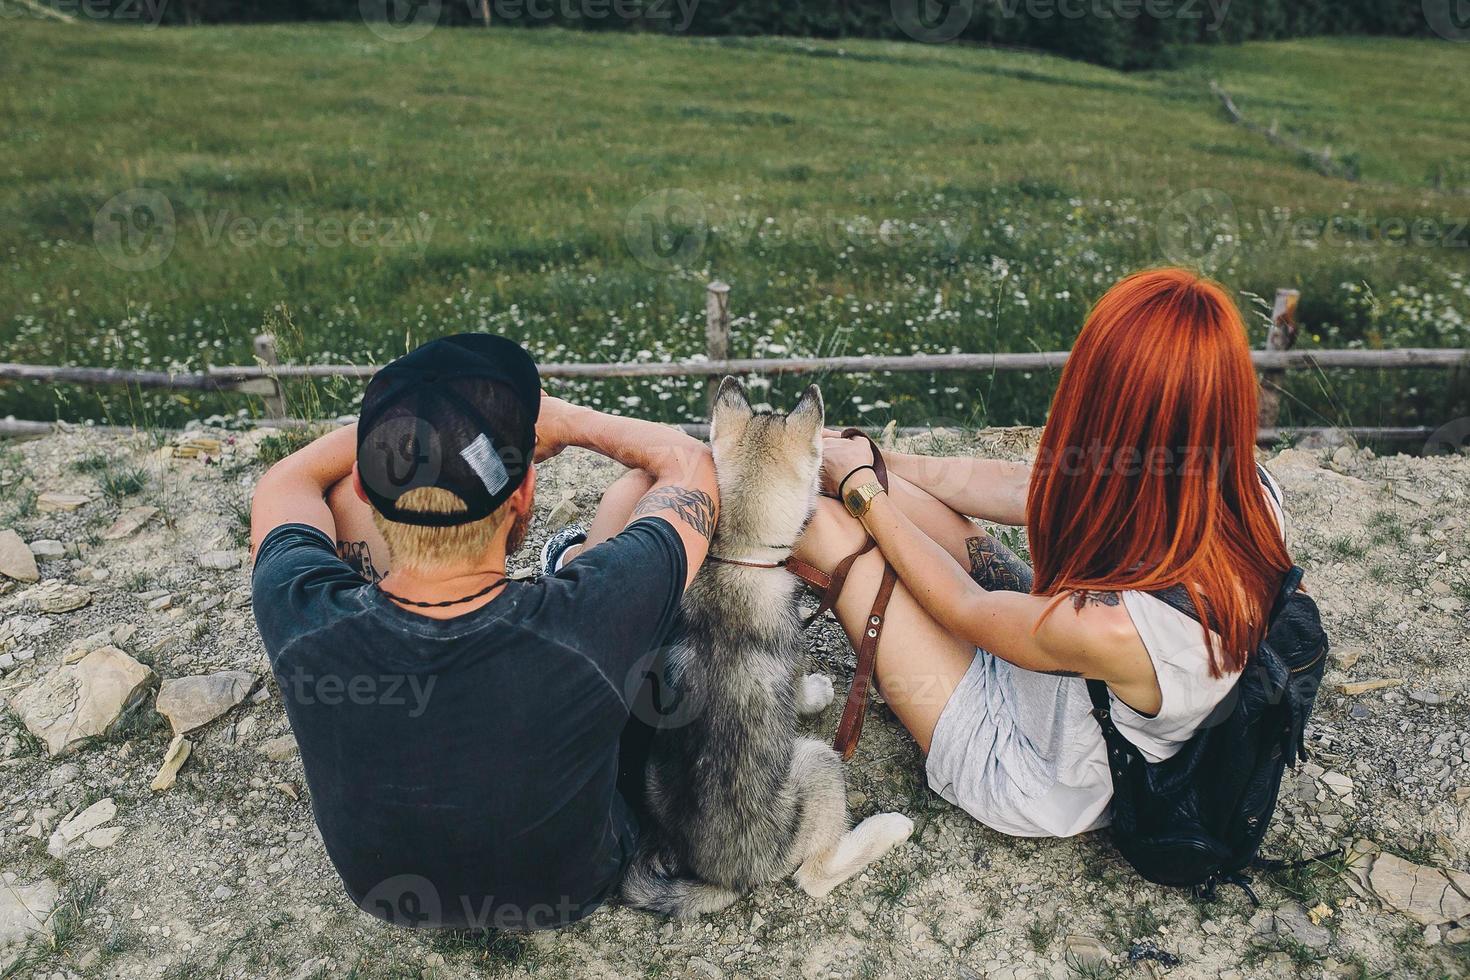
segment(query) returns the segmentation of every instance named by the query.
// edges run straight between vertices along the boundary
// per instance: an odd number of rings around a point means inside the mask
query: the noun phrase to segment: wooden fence
[[[681,361],[617,363],[545,363],[538,366],[543,378],[707,377],[707,398],[712,397],[719,378],[725,375],[848,374],[852,373],[1052,371],[1062,369],[1069,351],[766,358],[730,358],[730,286],[716,281],[706,288],[706,356]],[[274,338],[262,334],[255,339],[256,365],[211,367],[202,372],[184,373],[107,368],[0,363],[0,381],[100,386],[122,385],[157,389],[252,395],[262,398],[269,416],[262,422],[278,422],[285,412],[281,382],[288,379],[369,378],[379,369],[374,365],[303,365],[278,363]],[[1285,371],[1338,368],[1373,369],[1435,368],[1454,369],[1470,367],[1470,350],[1434,348],[1293,350],[1298,331],[1296,316],[1299,292],[1278,289],[1266,349],[1251,352],[1262,381],[1260,429],[1262,442],[1328,431],[1314,428],[1278,429],[1280,382]],[[1405,442],[1426,439],[1432,431],[1424,427],[1357,427],[1331,429],[1360,439]],[[48,431],[50,423],[0,419],[0,436],[26,436]]]

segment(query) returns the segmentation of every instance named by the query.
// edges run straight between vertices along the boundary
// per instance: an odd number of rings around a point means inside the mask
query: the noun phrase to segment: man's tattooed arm
[[[988,591],[1001,591],[1030,592],[1033,580],[1031,568],[1007,547],[994,537],[989,534],[965,539],[972,578]]]
[[[692,490],[678,486],[661,486],[651,491],[640,500],[632,513],[635,518],[671,509],[684,522],[708,540],[712,537],[716,520],[716,505],[711,495],[701,490]]]
[[[373,583],[380,581],[384,573],[379,571],[374,565],[368,543],[364,541],[350,541],[338,540],[336,544],[339,557],[365,579]]]

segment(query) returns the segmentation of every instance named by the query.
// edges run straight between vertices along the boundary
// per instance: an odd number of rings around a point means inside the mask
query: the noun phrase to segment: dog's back
[[[727,378],[716,401],[711,437],[721,494],[721,513],[707,562],[685,594],[683,638],[667,653],[667,679],[681,700],[676,721],[661,728],[655,740],[648,772],[649,807],[656,821],[622,886],[628,903],[667,915],[691,915],[723,908],[757,885],[784,876],[800,865],[809,878],[799,880],[813,894],[823,893],[894,843],[912,825],[888,823],[844,853],[837,872],[829,860],[847,829],[845,790],[838,758],[827,745],[798,735],[796,675],[806,652],[796,608],[796,580],[777,564],[791,552],[815,505],[823,415],[820,392],[812,385],[789,416],[753,413],[740,385]]]

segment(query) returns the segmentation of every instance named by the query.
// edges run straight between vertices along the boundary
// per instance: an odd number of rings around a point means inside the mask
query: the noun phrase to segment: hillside
[[[1302,288],[1306,345],[1470,346],[1470,174],[1463,156],[1470,129],[1454,80],[1470,73],[1470,46],[1427,40],[1340,38],[1199,48],[1174,71],[1128,74],[1034,53],[956,46],[512,30],[440,30],[401,44],[355,24],[132,30],[5,19],[0,47],[0,267],[0,360],[162,368],[251,362],[250,339],[266,324],[280,332],[286,356],[315,361],[375,361],[438,333],[491,328],[524,339],[545,359],[658,359],[701,351],[703,286],[712,277],[731,282],[735,355],[1067,348],[1090,302],[1127,270],[1168,261],[1202,266],[1236,289],[1261,342],[1260,301],[1282,285]],[[832,378],[829,403],[847,406],[842,421],[967,424],[1040,423],[1053,376]],[[1287,424],[1431,424],[1470,413],[1466,386],[1438,373],[1343,372],[1295,379]],[[240,410],[241,401],[10,385],[0,390],[0,413],[151,425]],[[674,420],[699,415],[699,383],[622,381],[564,386],[565,393]],[[1221,83],[1251,120],[1329,157],[1328,167],[1226,120],[1209,82]],[[355,388],[326,392],[330,411],[349,408]]]
[[[1176,978],[1450,976],[1470,970],[1470,627],[1470,547],[1466,521],[1470,458],[1381,457],[1341,447],[1330,455],[1291,449],[1264,460],[1286,490],[1290,544],[1321,604],[1335,648],[1310,739],[1312,760],[1289,778],[1266,851],[1285,858],[1350,847],[1354,858],[1256,878],[1262,911],[1231,888],[1212,906],[1135,880],[1101,834],[1065,841],[1013,841],[984,829],[931,794],[919,776],[919,755],[881,704],[871,707],[865,738],[847,771],[854,814],[901,810],[917,822],[913,839],[822,903],[812,902],[786,882],[762,889],[719,917],[671,925],[624,910],[607,910],[558,935],[469,937],[398,932],[362,914],[344,898],[313,827],[308,790],[250,614],[243,505],[273,443],[269,434],[194,430],[178,435],[66,433],[5,448],[0,456],[0,571],[21,575],[35,554],[37,582],[0,579],[0,869],[0,946],[17,935],[30,944],[0,949],[0,976],[55,977],[447,978],[481,976],[568,978],[945,978],[1169,975]],[[139,708],[118,726],[52,759],[30,727],[64,740],[37,709],[58,678],[91,676],[103,662],[134,673]],[[528,568],[554,503],[587,511],[616,468],[573,450],[542,468],[537,527],[513,568]],[[914,449],[1020,458],[1034,450],[1035,430],[992,430],[970,438],[942,432],[914,443]],[[813,664],[845,688],[851,655],[830,624],[811,634]],[[170,753],[170,727],[155,707],[181,720],[192,749],[166,788],[149,789]],[[26,937],[20,902],[49,922],[44,935]],[[829,738],[839,713],[834,705],[813,726]]]

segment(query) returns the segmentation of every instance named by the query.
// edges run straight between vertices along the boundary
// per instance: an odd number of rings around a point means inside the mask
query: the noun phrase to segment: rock
[[[200,727],[217,718],[242,701],[256,682],[256,675],[247,671],[233,670],[166,680],[162,682],[156,702],[156,710],[168,719],[175,735],[183,735]]]
[[[0,576],[28,583],[40,581],[39,571],[34,555],[30,549],[15,531],[11,529],[0,530]]]
[[[172,599],[170,594],[166,593],[146,601],[146,608],[151,611],[159,611],[167,609],[172,604]]]
[[[1340,773],[1329,771],[1322,775],[1321,782],[1334,792],[1337,796],[1342,797],[1350,795],[1353,790],[1353,783],[1350,778]]]
[[[1338,689],[1341,694],[1348,696],[1355,696],[1378,690],[1397,687],[1403,684],[1403,680],[1396,678],[1386,678],[1347,683],[1339,685]]]
[[[238,567],[241,563],[241,557],[237,552],[219,550],[203,553],[198,560],[199,566],[206,569],[215,570],[230,570]]]
[[[28,547],[36,558],[52,559],[61,558],[66,555],[66,547],[60,540],[52,539],[39,539],[29,543]]]
[[[169,789],[175,782],[178,772],[190,756],[192,749],[192,743],[180,735],[175,735],[168,748],[162,765],[149,785],[152,791],[159,792]]]
[[[554,530],[571,523],[576,520],[580,513],[580,509],[573,495],[568,494],[555,505],[548,518],[547,526]]]
[[[119,540],[135,533],[147,524],[158,512],[157,507],[147,506],[135,506],[123,512],[121,516],[106,530],[101,534],[104,540]]]
[[[1452,922],[1470,915],[1470,897],[1460,891],[1446,874],[1437,869],[1414,864],[1392,854],[1380,853],[1375,858],[1367,876],[1370,887],[1382,902],[1425,925]]]
[[[234,890],[224,885],[218,885],[210,895],[211,899],[217,901],[226,901],[233,897],[235,893]]]
[[[1464,804],[1470,801],[1470,786],[1458,786],[1454,793],[1454,799],[1457,804]]]
[[[1439,925],[1427,925],[1423,931],[1423,941],[1426,946],[1433,946],[1438,945],[1441,941],[1442,937]]]
[[[124,833],[124,828],[115,826],[94,829],[83,835],[83,841],[95,849],[105,849],[116,843]]]
[[[1331,943],[1332,933],[1328,928],[1313,921],[1307,910],[1297,903],[1288,903],[1274,910],[1262,910],[1264,914],[1257,913],[1257,932],[1282,938],[1288,938],[1314,950],[1323,950]]]
[[[260,751],[273,761],[285,761],[298,753],[298,746],[293,734],[287,734],[268,740],[261,745]]]
[[[1470,928],[1464,927],[1454,927],[1443,933],[1442,940],[1449,945],[1462,945],[1470,942]]]
[[[1112,952],[1098,939],[1090,936],[1078,935],[1068,935],[1065,940],[1065,956],[1068,964],[1078,969],[1096,971],[1112,963]]]
[[[1360,661],[1363,651],[1359,647],[1347,647],[1333,652],[1333,658],[1336,662],[1337,666],[1344,670],[1349,670]]]
[[[93,651],[109,644],[111,638],[105,630],[88,636],[75,639],[64,648],[62,660],[64,664],[76,663]]]
[[[41,512],[74,511],[90,502],[90,498],[84,495],[54,492],[47,492],[41,494],[36,501],[37,507]]]
[[[116,807],[113,798],[107,797],[94,803],[79,813],[74,812],[62,820],[50,837],[47,850],[52,857],[61,857],[75,841],[111,822],[116,816]]]
[[[46,931],[49,926],[50,914],[60,896],[58,886],[48,878],[41,878],[29,884],[20,885],[18,876],[7,871],[0,879],[0,949],[16,944],[21,944]]]
[[[125,622],[115,627],[111,634],[111,641],[113,645],[121,648],[126,646],[137,634],[138,628],[135,624]]]
[[[39,607],[43,612],[55,614],[67,613],[87,606],[92,600],[92,592],[84,587],[58,582],[55,582],[42,586],[37,597]]]
[[[69,751],[88,738],[106,734],[144,698],[157,679],[153,671],[114,647],[105,646],[88,654],[76,664],[64,665],[34,683],[16,696],[11,706],[28,730],[44,743],[50,755],[55,756]]]
[[[1445,704],[1448,699],[1444,696],[1436,692],[1428,690],[1411,690],[1406,694],[1410,700],[1423,705],[1430,706],[1439,706]]]

